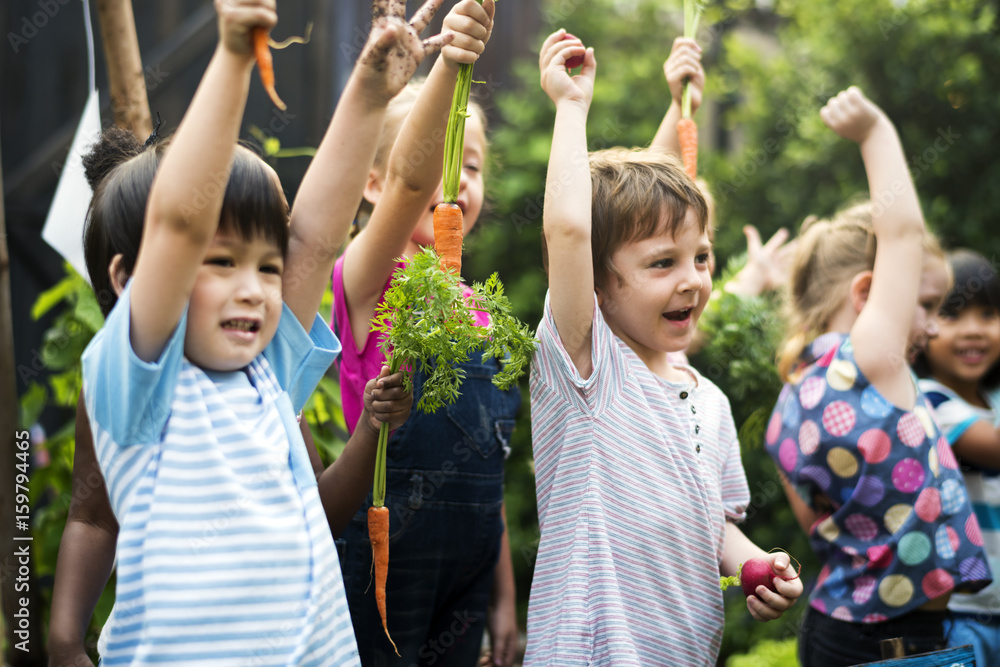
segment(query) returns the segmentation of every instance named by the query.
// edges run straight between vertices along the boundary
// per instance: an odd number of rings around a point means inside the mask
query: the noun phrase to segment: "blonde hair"
[[[384,122],[377,146],[376,152],[372,168],[383,178],[385,175],[392,149],[401,130],[404,121],[412,109],[425,82],[425,77],[412,78],[403,90],[392,99],[387,108]],[[484,133],[483,138],[485,144],[487,121],[485,114],[480,104],[474,100],[470,99],[468,109],[470,114],[474,114],[481,123]],[[362,198],[358,213],[358,220],[360,224],[366,222],[373,209],[373,204]]]
[[[665,217],[667,230],[672,236],[682,227],[689,208],[695,213],[699,231],[707,230],[708,205],[702,192],[686,174],[680,161],[672,155],[663,152],[620,148],[612,148],[590,153],[590,167],[592,183],[592,252],[595,285],[601,287],[613,275],[622,283],[623,278],[612,262],[612,254],[625,243],[643,240],[657,233]]]
[[[805,221],[792,262],[785,297],[785,336],[779,348],[777,367],[782,381],[786,382],[806,346],[814,339],[825,332],[834,315],[840,310],[849,295],[849,286],[856,274],[873,269],[877,250],[877,243],[872,221],[872,202],[863,201],[839,212],[831,220],[817,220],[811,216]],[[925,254],[945,259],[945,255],[936,237],[929,231],[925,231],[923,246]]]

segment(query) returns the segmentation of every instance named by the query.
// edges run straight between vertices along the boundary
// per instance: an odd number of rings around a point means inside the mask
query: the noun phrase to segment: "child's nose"
[[[236,295],[237,299],[254,304],[262,302],[265,296],[264,288],[258,271],[248,269],[240,272],[240,279]]]
[[[686,267],[679,283],[679,291],[698,291],[703,287],[702,277],[696,266],[692,265]]]

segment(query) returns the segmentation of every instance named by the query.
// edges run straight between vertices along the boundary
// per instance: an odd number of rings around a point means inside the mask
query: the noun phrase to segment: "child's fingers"
[[[743,229],[744,234],[747,240],[747,251],[748,257],[753,257],[758,254],[762,247],[761,237],[756,227],[752,225],[745,225]]]
[[[566,29],[559,29],[547,37],[543,43],[540,50],[539,64],[541,69],[545,69],[551,61],[553,54],[552,46],[561,41],[566,33]]]
[[[422,33],[429,23],[441,5],[442,0],[427,0],[414,14],[409,23],[417,34]]]
[[[800,578],[796,577],[791,579],[775,578],[774,583],[778,595],[784,600],[786,605],[784,608],[790,607],[794,602],[803,593],[803,585]],[[788,577],[795,575],[794,570],[789,574],[782,575]]]
[[[450,45],[454,39],[455,33],[447,32],[426,39],[422,41],[425,56],[431,55],[439,51],[445,46]]]
[[[581,69],[580,75],[593,79],[597,68],[595,52],[592,46],[585,50],[584,62]]]
[[[672,47],[672,53],[675,52],[687,49],[692,49],[696,51],[700,54],[702,49],[694,39],[681,36],[674,39]]]
[[[755,619],[761,622],[766,622],[777,619],[782,615],[782,611],[775,609],[754,595],[747,597],[747,609]],[[763,588],[766,592],[770,593],[767,589],[763,587],[758,588]]]
[[[776,252],[779,247],[787,240],[789,233],[786,228],[781,228],[776,231],[763,247],[765,251],[772,254]]]

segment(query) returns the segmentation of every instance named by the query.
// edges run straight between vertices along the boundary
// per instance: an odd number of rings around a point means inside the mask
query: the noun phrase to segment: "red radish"
[[[584,60],[584,55],[580,55],[578,56],[574,56],[569,58],[565,63],[566,68],[571,70],[581,66]],[[579,39],[570,33],[566,33],[563,38],[563,40],[570,39]]]
[[[790,577],[784,577],[776,574],[767,560],[760,558],[750,558],[742,565],[739,574],[742,589],[746,597],[754,595],[757,587],[762,585],[774,592],[778,592],[773,582],[774,578],[779,578],[787,581],[797,579],[800,574]]]

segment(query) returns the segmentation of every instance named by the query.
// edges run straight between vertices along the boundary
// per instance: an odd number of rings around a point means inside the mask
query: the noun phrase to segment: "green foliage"
[[[430,413],[457,399],[465,371],[454,365],[467,361],[471,352],[480,349],[504,362],[504,369],[493,378],[493,383],[501,389],[509,388],[526,369],[534,349],[534,338],[530,331],[514,317],[498,277],[494,273],[484,284],[475,283],[468,298],[456,272],[441,270],[437,253],[429,248],[415,254],[404,266],[397,269],[372,322],[372,331],[382,335],[381,348],[387,359],[392,359],[392,368],[419,369],[426,374],[417,408]],[[486,334],[476,324],[472,309],[488,312],[491,322]],[[406,374],[406,388],[412,388],[412,375]]]
[[[725,663],[726,667],[784,667],[797,664],[797,640],[793,638],[779,641],[766,639],[758,643],[746,654],[731,656]]]

